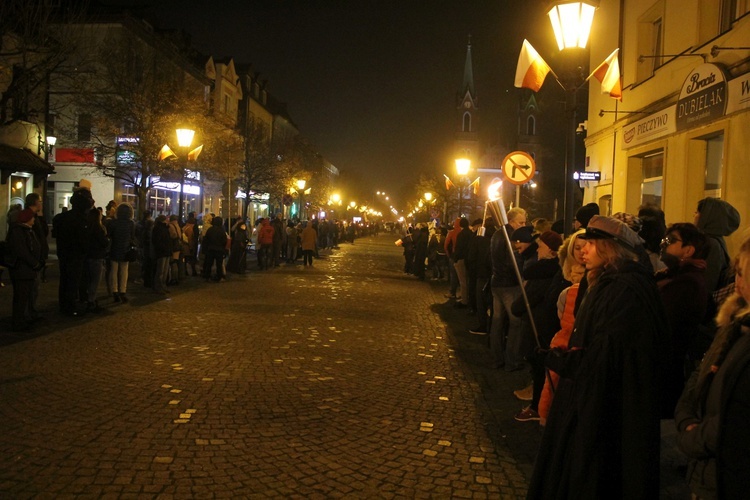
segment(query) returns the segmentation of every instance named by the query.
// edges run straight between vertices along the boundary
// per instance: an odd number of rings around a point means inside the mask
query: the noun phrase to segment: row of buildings
[[[302,216],[301,198],[313,205],[316,197],[310,186],[318,183],[321,197],[338,175],[338,169],[300,139],[299,131],[284,105],[269,92],[267,83],[251,65],[197,53],[190,45],[188,36],[182,32],[160,31],[140,17],[121,11],[79,11],[15,32],[3,29],[0,50],[0,219],[0,238],[5,236],[8,207],[21,202],[32,190],[43,195],[47,221],[65,208],[75,187],[89,185],[98,206],[103,206],[111,200],[131,203],[139,212],[150,208],[154,213],[179,214],[212,212],[233,217],[242,214],[252,219],[282,210],[292,217]],[[174,129],[186,126],[196,131],[191,147],[179,147]],[[307,187],[299,190],[299,179],[307,180]]]

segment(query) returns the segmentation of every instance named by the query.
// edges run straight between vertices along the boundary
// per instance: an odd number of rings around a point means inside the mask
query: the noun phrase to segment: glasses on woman
[[[662,239],[661,242],[661,246],[665,247],[677,242],[682,242],[682,240],[673,235],[668,235]]]

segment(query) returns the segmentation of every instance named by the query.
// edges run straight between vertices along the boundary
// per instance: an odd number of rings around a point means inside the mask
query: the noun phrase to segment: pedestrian
[[[243,218],[238,218],[231,228],[231,245],[227,267],[227,271],[238,274],[245,274],[247,263],[247,244],[249,240],[247,230],[247,224]]]
[[[151,210],[145,210],[142,215],[141,219],[136,224],[136,239],[138,247],[138,255],[141,266],[141,282],[147,288],[153,288],[153,284],[155,271],[155,262],[152,255],[151,240],[154,223]],[[139,283],[137,279],[134,283]]]
[[[128,298],[126,294],[129,274],[129,261],[127,257],[130,250],[137,245],[135,235],[135,224],[133,220],[133,207],[126,202],[116,206],[115,217],[107,226],[107,232],[111,240],[110,255],[111,270],[109,278],[114,302],[128,303]]]
[[[708,236],[709,251],[706,260],[706,284],[709,294],[729,285],[734,281],[731,268],[731,262],[724,238],[734,233],[740,224],[740,214],[732,205],[722,199],[707,197],[698,202],[694,218],[694,224]]]
[[[205,264],[203,268],[203,279],[208,282],[211,278],[211,273],[214,262],[216,267],[216,277],[213,279],[218,282],[226,281],[223,272],[223,262],[226,250],[227,240],[227,235],[223,227],[223,221],[221,217],[217,216],[212,219],[211,226],[206,233],[203,242],[205,248],[206,256]]]
[[[448,231],[447,235],[444,241],[444,248],[447,260],[450,287],[448,296],[449,300],[456,300],[459,285],[459,281],[453,258],[453,253],[455,252],[456,240],[458,234],[461,230],[460,223],[461,218],[457,217],[454,221],[452,229]]]
[[[315,251],[315,247],[317,239],[317,233],[310,222],[306,221],[300,237],[301,239],[301,246],[303,254],[304,267],[313,266],[313,256]]]
[[[458,280],[460,292],[460,299],[454,305],[455,308],[468,308],[470,295],[468,285],[466,259],[468,258],[470,242],[472,236],[472,232],[469,228],[469,221],[464,217],[460,217],[459,222],[460,230],[456,236],[454,250],[451,256]]]
[[[551,340],[560,328],[560,321],[557,315],[557,300],[561,291],[571,284],[563,279],[557,252],[563,243],[561,236],[556,232],[549,230],[540,234],[536,240],[538,260],[523,270],[524,288],[527,298],[519,297],[512,305],[512,313],[522,318],[522,335],[533,344],[535,336],[531,320],[535,328],[539,346],[544,349],[549,349]],[[514,416],[515,420],[523,422],[540,420],[538,407],[545,381],[545,368],[542,358],[535,356],[527,356],[531,365],[532,387],[532,396],[531,403]],[[531,313],[530,317],[526,307],[527,300]]]
[[[183,248],[182,257],[184,261],[185,274],[188,275],[188,267],[192,268],[192,277],[198,276],[197,269],[197,257],[199,233],[195,216],[195,212],[190,212],[184,227],[182,229],[182,250]]]
[[[89,234],[87,240],[87,252],[86,256],[88,271],[87,302],[86,312],[97,312],[101,311],[97,298],[98,289],[101,283],[104,274],[105,262],[110,246],[110,240],[107,234],[107,231],[102,221],[102,213],[96,208],[91,208],[88,212],[88,228]]]
[[[592,202],[582,206],[576,212],[574,220],[574,230],[585,229],[593,216],[599,215],[600,211],[599,207],[597,203]],[[568,228],[564,228],[567,230]]]
[[[266,217],[260,220],[260,226],[258,230],[258,244],[260,248],[258,252],[259,256],[259,265],[260,269],[269,269],[273,264],[274,237],[275,231],[269,220]]]
[[[25,197],[25,208],[31,209],[35,213],[33,229],[41,248],[41,257],[43,264],[42,270],[38,275],[34,288],[35,302],[38,297],[40,282],[46,282],[45,274],[46,272],[46,264],[49,254],[49,245],[48,240],[49,232],[49,228],[43,214],[43,203],[40,193],[32,192]]]
[[[425,226],[420,226],[417,237],[415,242],[414,249],[413,274],[420,280],[424,281],[425,277],[425,263],[427,256],[427,249],[429,234],[429,229]]]
[[[87,282],[81,290],[86,259],[88,231],[87,222],[87,211],[94,206],[94,201],[90,190],[86,188],[76,188],[70,198],[70,209],[59,214],[53,219],[53,232],[55,236],[60,277],[58,293],[59,307],[62,314],[74,317],[79,317],[85,313],[85,309],[79,305],[87,300]]]
[[[495,232],[491,239],[492,278],[491,283],[493,299],[493,316],[491,321],[490,338],[490,347],[494,368],[503,368],[507,371],[515,371],[523,368],[523,356],[521,352],[520,337],[520,319],[512,314],[511,309],[512,304],[521,294],[520,284],[516,272],[516,266],[520,268],[513,250],[508,247],[504,231],[502,229]],[[519,207],[515,207],[507,212],[508,225],[504,228],[508,235],[512,234],[515,230],[526,226],[526,211]]]
[[[286,262],[290,264],[294,263],[297,259],[297,251],[299,243],[299,233],[293,221],[292,220],[288,220],[286,229],[285,230],[286,234],[287,246],[286,256],[287,258]]]
[[[277,213],[271,224],[274,230],[272,244],[272,254],[271,265],[274,267],[278,267],[282,249],[285,245],[284,239],[286,235],[281,213]]]
[[[167,287],[169,272],[169,264],[171,257],[171,244],[168,223],[168,221],[165,215],[158,215],[154,222],[150,240],[151,244],[150,254],[154,264],[153,288],[156,293],[163,294],[170,293]]]
[[[6,243],[7,258],[9,266],[9,272],[13,286],[12,330],[16,332],[25,332],[30,331],[32,322],[38,317],[35,305],[36,298],[34,288],[38,273],[43,267],[41,246],[33,229],[35,221],[35,213],[33,209],[27,208],[18,212],[7,236]]]
[[[488,335],[492,305],[491,279],[492,275],[491,242],[492,237],[496,231],[495,223],[493,217],[488,217],[483,224],[484,231],[479,230],[476,237],[474,264],[476,279],[476,308],[477,326],[469,330],[470,334],[483,335]]]
[[[546,355],[545,364],[560,375],[529,487],[528,498],[659,498],[660,405],[662,373],[660,363],[665,357],[668,329],[660,297],[652,276],[638,261],[635,248],[643,240],[624,223],[611,217],[593,216],[585,232],[577,237],[586,240],[583,252],[589,283],[588,293],[577,313],[568,351],[553,349]]]
[[[695,498],[708,499],[725,499],[745,498],[750,488],[750,454],[750,433],[746,425],[750,419],[750,238],[745,238],[735,262],[736,273],[734,293],[723,303],[716,318],[719,329],[698,370],[694,372],[686,385],[675,412],[675,421],[678,431],[678,446],[689,458],[687,480]]]
[[[182,229],[180,226],[178,215],[172,214],[169,218],[168,229],[169,229],[171,253],[170,266],[170,276],[168,284],[171,286],[178,285],[180,277],[184,272],[182,269]]]
[[[403,249],[404,263],[404,274],[413,274],[414,265],[415,241],[414,228],[410,226],[407,230],[405,235],[402,239],[401,245]]]

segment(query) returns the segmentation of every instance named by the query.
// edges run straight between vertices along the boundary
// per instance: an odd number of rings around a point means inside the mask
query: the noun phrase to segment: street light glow
[[[459,176],[466,176],[470,170],[471,164],[471,160],[464,158],[460,158],[455,160],[456,165],[456,169]]]
[[[429,202],[432,200],[433,196],[434,195],[430,192],[425,192],[424,195],[425,200]]]
[[[176,129],[177,141],[179,146],[184,148],[188,148],[191,146],[195,132],[194,130],[185,128]]]
[[[596,6],[588,1],[559,1],[552,6],[548,13],[559,49],[560,50],[568,48],[586,48]]]
[[[301,191],[305,189],[306,184],[306,180],[304,179],[299,179],[296,181],[297,189]]]

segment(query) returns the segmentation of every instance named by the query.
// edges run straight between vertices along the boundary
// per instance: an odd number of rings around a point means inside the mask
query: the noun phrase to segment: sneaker
[[[533,398],[533,384],[529,384],[529,385],[523,388],[524,389],[515,390],[513,393],[516,398],[522,401],[531,401]]]
[[[529,407],[524,408],[517,414],[514,417],[515,420],[521,422],[540,421],[540,417],[537,411],[534,410]]]
[[[486,329],[477,327],[478,328],[469,329],[469,333],[471,334],[478,335],[487,335],[488,331],[487,333]]]

